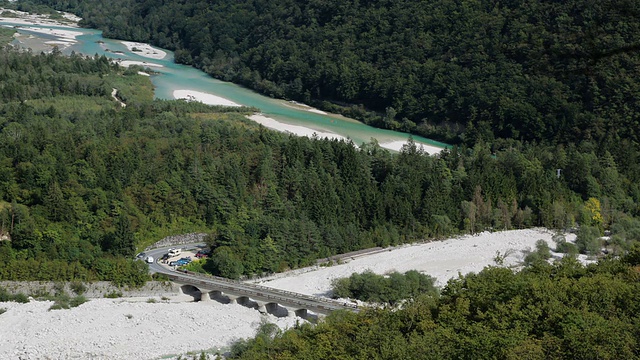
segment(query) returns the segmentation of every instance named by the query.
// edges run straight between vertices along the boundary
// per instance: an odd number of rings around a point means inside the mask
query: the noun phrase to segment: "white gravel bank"
[[[488,265],[495,265],[494,259],[498,251],[501,255],[510,254],[504,261],[505,266],[517,265],[524,259],[522,250],[534,249],[537,240],[542,239],[548,243],[551,249],[555,248],[555,244],[552,240],[553,232],[545,229],[526,229],[500,232],[484,232],[479,234],[415,245],[400,246],[390,251],[359,257],[342,264],[329,267],[320,267],[316,270],[267,281],[260,282],[265,286],[311,295],[322,296],[329,295],[332,279],[347,277],[353,273],[368,270],[381,274],[397,271],[403,273],[409,270],[416,270],[435,277],[437,285],[442,286],[453,277],[471,272],[478,272]],[[569,234],[566,241],[575,241],[575,235]]]
[[[156,297],[157,303],[146,303],[147,298],[129,299],[94,299],[74,309],[47,311],[53,303],[33,301],[27,304],[0,303],[0,308],[7,308],[6,312],[0,315],[0,359],[157,359],[164,356],[208,349],[227,348],[234,340],[253,336],[262,319],[277,323],[281,328],[292,327],[299,318],[279,318],[237,305],[224,305],[214,301],[192,303],[187,296],[175,296],[168,303]],[[513,253],[505,259],[505,265],[513,265],[522,260],[522,250],[533,248],[537,239],[545,239],[553,249],[552,232],[544,229],[531,229],[482,234],[417,245],[402,246],[394,250],[360,257],[343,264],[304,273],[294,272],[262,285],[313,295],[328,294],[331,280],[369,269],[380,274],[395,270],[400,272],[415,269],[436,277],[440,286],[459,273],[477,272],[487,265],[493,264],[496,253]],[[566,240],[575,240],[573,235]]]
[[[48,310],[53,303],[48,301],[32,301],[26,304],[0,303],[0,307],[8,310],[0,316],[0,359],[155,359],[172,354],[183,354],[193,351],[222,348],[229,346],[236,339],[253,336],[263,318],[284,328],[295,325],[296,318],[276,318],[239,305],[224,305],[214,301],[202,302],[164,302],[158,299],[158,303],[147,303],[146,299],[96,299],[69,310]]]

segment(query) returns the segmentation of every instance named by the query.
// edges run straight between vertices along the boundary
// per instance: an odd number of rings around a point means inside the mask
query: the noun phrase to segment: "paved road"
[[[299,308],[305,308],[313,312],[324,313],[328,313],[334,310],[344,309],[352,311],[359,311],[355,305],[340,302],[325,298],[323,298],[276,289],[254,284],[250,284],[219,277],[209,276],[197,273],[177,271],[167,266],[157,262],[171,247],[164,247],[156,249],[145,251],[147,256],[152,256],[156,262],[148,264],[150,271],[167,275],[170,279],[178,282],[208,289],[213,289],[238,296],[247,296],[252,299],[262,301],[274,302],[283,306]],[[203,247],[205,244],[189,244],[179,246],[184,249]]]

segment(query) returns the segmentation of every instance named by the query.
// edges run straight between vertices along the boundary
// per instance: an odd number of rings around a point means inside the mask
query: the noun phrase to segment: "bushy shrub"
[[[575,244],[566,241],[565,235],[557,234],[553,236],[553,240],[556,244],[555,252],[567,254],[573,256],[577,255],[579,253],[578,248]]]
[[[600,239],[600,231],[597,227],[593,226],[581,226],[577,233],[576,244],[580,253],[585,254],[594,255],[599,254],[602,246],[602,242]]]
[[[524,260],[524,265],[530,265],[537,262],[541,261],[545,261],[551,258],[551,251],[546,241],[542,240],[538,240],[536,243],[536,250],[532,251],[526,253]]]
[[[4,288],[0,288],[0,302],[6,302],[11,301],[21,303],[28,303],[29,299],[27,295],[22,293],[15,294],[11,294]]]
[[[78,281],[73,281],[75,282],[71,282],[70,287],[73,292],[77,295],[81,295],[85,293],[87,291],[87,287],[83,283]]]
[[[69,303],[70,307],[75,307],[79,306],[84,303],[88,301],[87,298],[81,295],[79,295],[77,296],[72,298]]]
[[[114,291],[111,292],[104,295],[105,298],[119,298],[123,296],[124,295],[120,292],[114,290]]]
[[[375,274],[370,271],[366,271],[360,274],[354,273],[348,278],[341,278],[333,280],[333,298],[352,298],[368,302],[387,303],[392,305],[403,299],[407,299],[416,297],[422,294],[437,295],[438,291],[434,284],[436,280],[432,277],[412,270],[402,274],[394,272],[387,277]]]

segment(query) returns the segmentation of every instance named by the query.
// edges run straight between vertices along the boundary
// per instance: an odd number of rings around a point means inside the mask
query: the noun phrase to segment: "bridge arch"
[[[266,312],[277,317],[287,317],[289,312],[290,311],[286,308],[277,303],[273,302],[265,304]]]
[[[237,304],[250,308],[257,310],[260,308],[260,304],[256,301],[252,299],[247,296],[242,296],[237,298]]]
[[[192,296],[194,298],[194,302],[196,302],[202,300],[202,293],[200,289],[192,285],[186,284],[180,287],[181,292],[186,295]]]
[[[315,323],[318,319],[318,315],[306,309],[302,308],[295,311],[295,315],[308,321]]]
[[[209,294],[210,299],[218,302],[222,304],[230,304],[231,302],[231,298],[226,294],[221,291],[219,291],[213,290],[215,291],[210,291]]]

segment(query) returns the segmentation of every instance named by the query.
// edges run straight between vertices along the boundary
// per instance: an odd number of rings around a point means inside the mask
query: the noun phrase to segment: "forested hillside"
[[[359,314],[345,313],[333,313],[317,326],[303,325],[280,334],[273,325],[263,326],[256,338],[237,342],[231,352],[231,359],[408,359],[514,359],[640,359],[640,297],[640,248],[633,255],[620,260],[609,260],[585,267],[569,257],[553,265],[541,261],[516,274],[509,269],[490,267],[477,274],[472,274],[449,282],[439,297],[424,296],[409,303],[401,310],[370,310]]]
[[[56,53],[35,55],[6,48],[0,51],[0,239],[0,280],[110,280],[120,284],[139,285],[148,279],[146,264],[131,260],[137,246],[156,240],[164,234],[204,228],[194,217],[188,218],[189,211],[182,199],[165,184],[162,200],[167,204],[155,222],[148,220],[152,212],[138,207],[128,193],[145,192],[132,184],[144,185],[165,175],[162,168],[151,169],[140,165],[145,161],[137,151],[140,147],[151,147],[147,155],[157,159],[148,165],[158,166],[167,159],[158,156],[170,145],[164,140],[151,140],[156,136],[146,124],[157,116],[170,122],[177,114],[193,111],[209,113],[222,110],[198,104],[152,102],[153,88],[148,78],[137,74],[138,69],[124,70],[113,64],[105,57],[88,58],[78,55],[66,57]],[[150,139],[136,144],[137,137],[125,135],[134,129]],[[110,95],[115,87],[119,98],[129,104],[122,109]],[[172,214],[173,207],[180,210]]]
[[[461,1],[447,0],[425,1],[409,0],[364,2],[360,1],[236,0],[205,1],[119,0],[32,0],[77,13],[85,19],[83,24],[104,30],[106,36],[147,42],[175,50],[177,62],[195,65],[215,77],[243,84],[272,96],[291,98],[335,110],[331,104],[347,105],[342,111],[376,126],[397,129],[452,142],[474,143],[480,138],[490,142],[494,137],[562,143],[591,140],[611,151],[623,143],[624,149],[638,150],[639,87],[640,11],[633,0],[573,1]],[[21,1],[26,10],[30,2]]]
[[[135,250],[171,234],[207,230],[213,254],[204,269],[231,278],[299,267],[336,253],[464,233],[536,226],[563,229],[579,224],[578,250],[600,256],[604,229],[613,232],[606,244],[614,256],[584,268],[570,257],[551,265],[533,256],[522,273],[496,267],[452,281],[437,295],[417,297],[398,310],[371,310],[356,314],[337,312],[317,326],[304,325],[275,336],[266,326],[256,339],[237,343],[230,356],[241,358],[371,358],[630,359],[639,357],[640,167],[638,144],[637,9],[631,1],[565,2],[380,2],[216,1],[137,2],[126,0],[37,1],[80,12],[88,24],[106,29],[108,34],[176,49],[178,60],[199,66],[215,76],[240,82],[277,96],[356,105],[351,111],[379,125],[460,140],[461,146],[427,157],[411,142],[395,155],[372,143],[359,148],[343,141],[301,138],[267,130],[244,118],[256,109],[215,107],[181,101],[153,101],[150,80],[105,59],[0,50],[0,239],[0,280],[111,280],[119,284],[140,285],[148,278],[145,264],[131,260]],[[378,121],[359,105],[385,113]],[[110,96],[113,88],[127,107],[122,107]],[[21,1],[24,10],[36,5]]]
[[[3,242],[3,279],[103,278],[110,272],[124,267],[100,263],[105,258],[121,259],[132,256],[137,246],[147,245],[166,235],[197,230],[210,232],[216,260],[212,271],[230,277],[276,271],[307,265],[319,258],[348,251],[487,229],[507,229],[538,225],[561,229],[578,223],[599,233],[604,229],[615,229],[624,250],[638,237],[627,219],[638,214],[639,184],[617,171],[615,159],[585,143],[581,147],[513,144],[507,149],[492,154],[486,145],[457,149],[435,157],[426,156],[411,143],[396,156],[372,143],[359,150],[351,143],[288,136],[256,126],[242,115],[252,109],[226,109],[179,101],[152,101],[149,81],[132,70],[121,72],[104,57],[86,59],[77,55],[67,58],[56,53],[35,56],[4,49],[0,63],[2,78],[0,112],[0,232],[11,235],[11,242]],[[111,88],[119,88],[118,96],[129,105],[123,109],[110,97]],[[563,168],[562,177],[556,178],[556,168]]]

